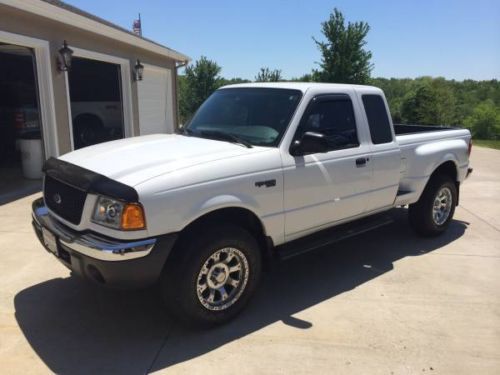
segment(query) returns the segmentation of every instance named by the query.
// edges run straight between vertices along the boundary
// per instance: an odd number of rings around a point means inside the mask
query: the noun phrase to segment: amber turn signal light
[[[121,228],[124,230],[136,230],[145,229],[146,225],[144,213],[143,209],[141,205],[136,203],[129,203],[124,206],[121,219]]]

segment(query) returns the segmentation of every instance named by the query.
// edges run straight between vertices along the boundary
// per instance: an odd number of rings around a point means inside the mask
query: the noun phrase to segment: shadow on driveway
[[[132,292],[118,292],[92,286],[76,278],[53,279],[28,288],[18,293],[15,298],[16,318],[25,336],[37,354],[53,372],[60,374],[118,373],[123,374],[141,374],[166,368],[170,366],[199,356],[275,322],[281,321],[298,329],[307,329],[314,325],[314,321],[308,322],[293,318],[292,315],[356,287],[392,270],[394,262],[408,256],[424,255],[460,238],[466,230],[468,223],[454,220],[445,234],[437,238],[425,239],[416,237],[407,224],[405,210],[395,210],[396,222],[385,227],[279,264],[265,274],[255,297],[241,315],[227,325],[204,331],[193,331],[180,327],[166,316],[155,289]]]

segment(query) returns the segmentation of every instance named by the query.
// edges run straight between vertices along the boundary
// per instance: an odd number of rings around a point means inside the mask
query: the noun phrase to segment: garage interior
[[[41,189],[41,169],[44,158],[37,85],[34,53],[30,48],[9,44],[0,44],[0,205],[27,195],[35,193]]]
[[[71,67],[68,74],[74,150],[99,143],[124,138],[124,125],[120,78],[121,74],[120,65],[101,61],[77,57],[73,57]]]
[[[41,190],[42,180],[41,169],[44,159],[41,119],[39,109],[38,92],[34,51],[26,47],[10,44],[0,44],[0,205]],[[68,73],[69,100],[72,122],[73,149],[76,149],[124,137],[124,120],[120,65],[74,56],[71,69]]]

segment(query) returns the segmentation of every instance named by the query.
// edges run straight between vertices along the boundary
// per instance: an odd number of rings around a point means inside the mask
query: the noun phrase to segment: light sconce
[[[63,45],[63,47],[58,50],[59,55],[58,56],[58,68],[61,72],[68,71],[70,70],[71,66],[73,51],[73,50],[68,47],[66,40],[64,40]]]
[[[139,59],[137,59],[134,68],[134,80],[137,81],[141,81],[143,78],[144,67],[141,63]]]

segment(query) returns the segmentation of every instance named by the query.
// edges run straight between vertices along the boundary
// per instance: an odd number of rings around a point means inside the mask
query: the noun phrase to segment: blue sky
[[[368,22],[371,28],[367,40],[367,48],[372,51],[375,68],[372,75],[378,77],[416,77],[425,75],[438,76],[460,80],[467,78],[480,80],[485,79],[500,78],[500,0],[348,0],[255,0],[249,1],[207,0],[66,0],[71,4],[126,28],[130,28],[139,11],[142,17],[144,36],[182,52],[195,59],[202,55],[216,61],[222,68],[222,75],[227,78],[239,77],[253,79],[261,66],[281,69],[285,78],[298,77],[316,67],[315,62],[320,60],[320,55],[311,37],[321,38],[320,23],[327,19],[333,7],[340,8],[347,20],[354,21],[362,20]]]

